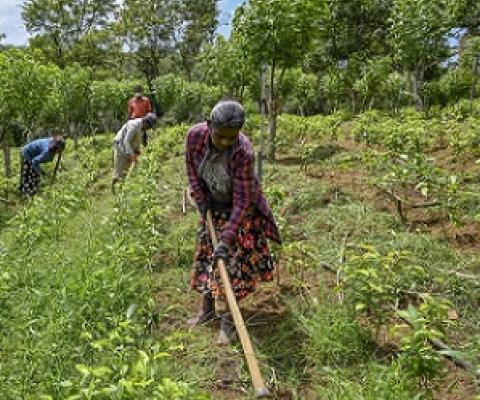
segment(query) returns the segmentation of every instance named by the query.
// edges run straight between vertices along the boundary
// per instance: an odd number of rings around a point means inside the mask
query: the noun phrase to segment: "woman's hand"
[[[226,262],[228,260],[229,254],[229,246],[223,242],[221,240],[214,249],[213,258],[215,264],[218,259],[221,259]]]
[[[205,201],[205,202],[198,203],[197,206],[198,210],[202,217],[203,218],[205,219],[207,214],[210,209],[211,212],[212,207],[211,203],[209,201]]]

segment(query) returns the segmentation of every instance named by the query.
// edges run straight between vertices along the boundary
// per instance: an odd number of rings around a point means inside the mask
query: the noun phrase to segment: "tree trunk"
[[[399,111],[400,99],[400,95],[395,95],[392,106],[393,108],[394,115],[397,115]]]
[[[75,129],[75,124],[71,123],[69,126],[69,136],[73,137],[74,145],[74,150],[77,150],[78,148],[78,139],[79,135],[78,133],[78,129]]]
[[[7,131],[0,132],[0,140],[2,144],[2,148],[4,159],[4,165],[5,177],[10,178],[12,174],[11,157],[10,147],[9,147],[7,139],[7,133]]]
[[[355,115],[357,112],[357,96],[355,92],[351,92],[350,95],[350,105],[352,114]]]
[[[163,115],[162,114],[162,110],[160,105],[155,94],[154,85],[154,81],[155,77],[151,76],[147,76],[147,84],[149,92],[149,96],[151,100],[152,106],[153,111],[159,116]]]
[[[63,51],[63,47],[58,33],[57,33],[53,35],[53,40],[55,44],[55,50],[57,58],[57,64],[61,70],[65,69],[65,64]]]
[[[270,71],[270,83],[269,94],[268,117],[268,128],[269,136],[267,154],[267,158],[271,161],[275,160],[276,145],[275,142],[276,138],[277,118],[277,96],[275,88],[275,79],[276,65],[275,60],[272,60],[272,63]]]
[[[421,92],[423,88],[424,78],[424,70],[422,66],[416,66],[412,74],[412,91],[416,109],[418,111],[422,111],[424,106],[423,98],[422,97]]]
[[[10,148],[6,140],[2,140],[2,148],[4,159],[4,163],[5,175],[8,179],[12,176],[11,155]]]
[[[245,89],[245,85],[243,82],[240,89],[239,101],[242,103],[243,103]]]
[[[474,79],[473,80],[470,90],[470,111],[472,114],[473,110],[473,101],[475,97],[476,93],[476,86],[478,82],[477,70],[478,66],[479,59],[478,56],[474,56],[472,64],[472,71]]]
[[[276,140],[277,118],[277,108],[276,99],[270,99],[268,119],[268,125],[269,137],[267,155],[268,159],[271,161],[275,160],[276,146],[275,142]]]

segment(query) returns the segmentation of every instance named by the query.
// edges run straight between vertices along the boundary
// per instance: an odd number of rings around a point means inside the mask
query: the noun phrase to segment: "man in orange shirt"
[[[152,106],[149,98],[142,94],[142,88],[139,84],[134,89],[134,97],[131,98],[128,103],[128,109],[129,119],[144,118],[148,113],[152,112]],[[146,131],[144,131],[142,140],[145,147],[148,140]]]

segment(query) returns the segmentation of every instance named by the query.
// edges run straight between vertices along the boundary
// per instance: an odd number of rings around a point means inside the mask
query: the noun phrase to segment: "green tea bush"
[[[285,152],[299,149],[312,147],[313,143],[317,143],[325,139],[335,142],[340,134],[340,125],[349,118],[349,114],[343,111],[339,111],[335,113],[327,116],[319,115],[308,117],[304,117],[284,114],[280,115],[278,121],[277,144],[279,149]]]
[[[354,254],[349,256],[341,269],[343,276],[341,287],[345,292],[346,298],[353,304],[358,312],[365,312],[374,319],[378,328],[391,316],[391,308],[398,306],[399,302],[403,300],[407,292],[422,289],[422,284],[428,277],[426,271],[412,260],[409,254],[395,251],[391,251],[386,254],[381,254],[374,248],[365,245],[363,254],[359,255]]]
[[[2,329],[0,364],[0,398],[5,399],[32,398],[55,399],[136,399],[140,398],[163,399],[201,399],[205,397],[185,383],[179,382],[171,375],[170,358],[176,350],[161,339],[151,335],[157,317],[152,298],[152,282],[149,275],[149,261],[162,237],[160,227],[165,210],[157,194],[158,162],[142,163],[145,173],[137,181],[127,182],[112,204],[107,200],[93,200],[90,183],[99,178],[93,170],[103,163],[95,157],[104,157],[104,153],[93,145],[90,140],[78,148],[81,156],[90,162],[78,165],[61,175],[61,182],[35,198],[16,214],[9,227],[15,232],[14,237],[8,235],[0,252],[3,278],[0,290]],[[147,152],[151,162],[157,156]],[[109,144],[105,153],[111,154]]]
[[[399,358],[398,362],[402,365],[405,372],[411,379],[419,379],[419,384],[425,388],[429,388],[429,384],[436,378],[440,376],[442,372],[441,356],[433,347],[431,342],[444,336],[441,330],[441,326],[447,321],[447,312],[450,308],[450,303],[428,296],[418,309],[410,304],[407,310],[398,311],[400,316],[409,321],[411,328],[411,334],[402,337],[402,352]]]
[[[119,81],[112,79],[101,81],[94,81],[91,86],[91,99],[90,106],[91,118],[97,130],[101,132],[115,131],[121,127],[124,122],[128,119],[128,101],[133,95],[134,81]]]
[[[365,141],[369,145],[379,142],[378,137],[381,137],[382,133],[379,123],[383,121],[388,118],[385,113],[377,110],[370,110],[363,113],[356,115],[354,119],[353,124],[352,133],[358,142]]]
[[[318,77],[314,74],[303,73],[300,69],[289,69],[285,74],[281,87],[281,91],[283,99],[283,104],[282,108],[283,112],[302,115],[312,115],[321,111],[321,102],[319,102],[319,88]]]
[[[175,123],[188,122],[199,122],[206,119],[210,115],[210,111],[217,102],[221,100],[224,94],[220,88],[208,85],[198,82],[188,82],[173,74],[169,74],[158,78],[154,81],[155,92],[164,112],[166,120],[170,120]]]

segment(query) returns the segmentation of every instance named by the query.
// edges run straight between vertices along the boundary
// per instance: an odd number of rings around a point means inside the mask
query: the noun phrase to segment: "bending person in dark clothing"
[[[19,190],[23,195],[32,196],[37,193],[41,178],[46,173],[41,169],[40,164],[52,161],[55,155],[61,153],[65,148],[66,144],[65,139],[61,136],[55,136],[50,138],[45,138],[34,140],[23,147],[21,151],[22,161]]]

